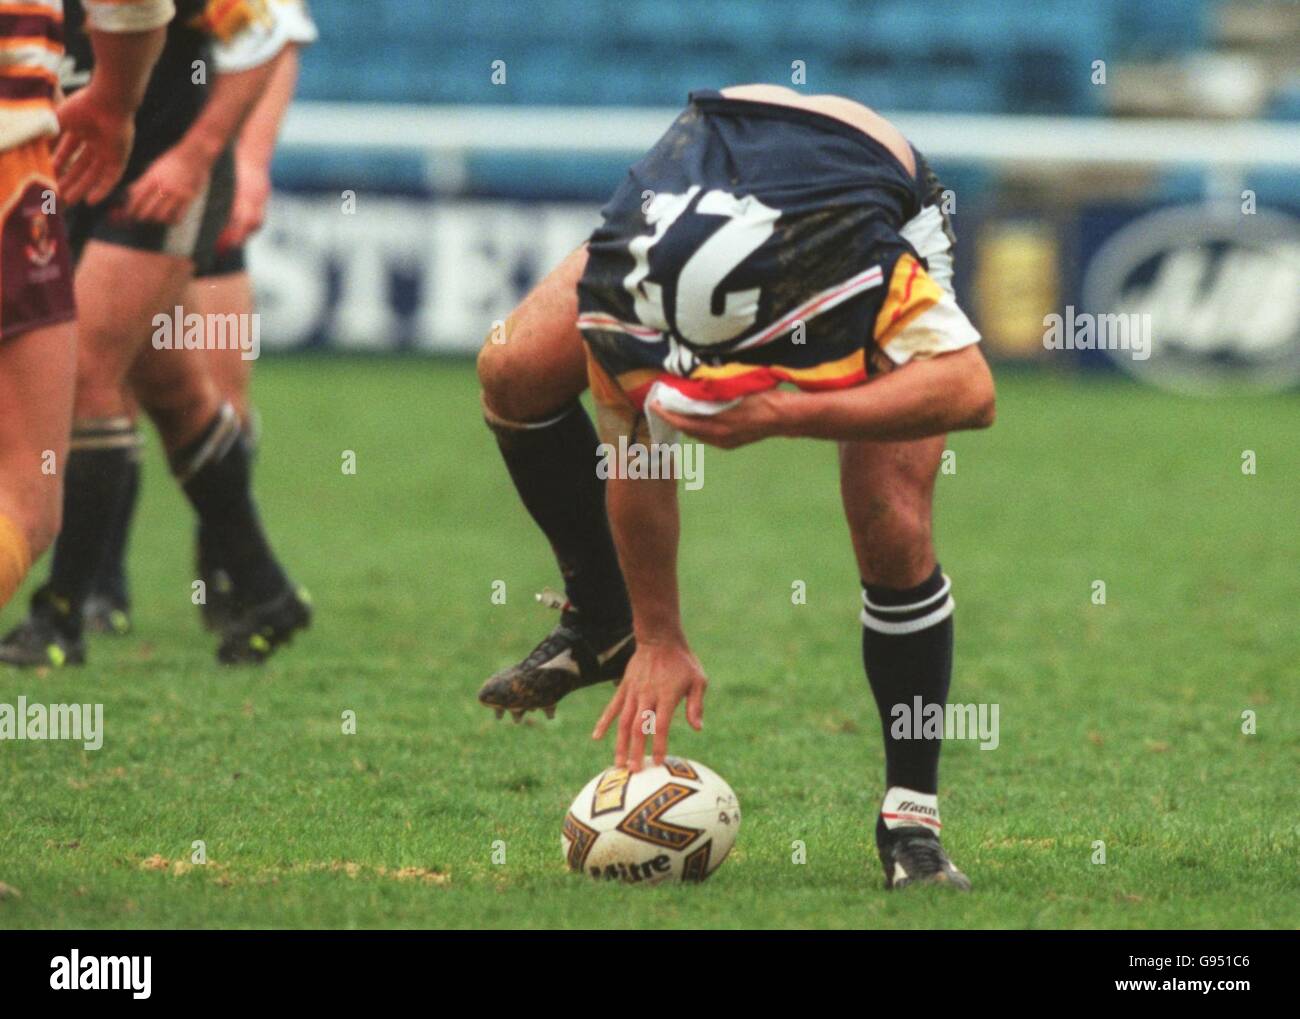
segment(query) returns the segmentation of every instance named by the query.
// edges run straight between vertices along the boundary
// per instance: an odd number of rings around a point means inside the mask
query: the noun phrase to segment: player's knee
[[[928,508],[922,505],[909,493],[876,494],[846,505],[846,514],[849,526],[855,537],[864,540],[880,539],[887,536],[904,538],[929,532],[929,517]]]
[[[485,398],[493,408],[503,412],[498,405],[508,401],[511,385],[511,374],[509,364],[509,355],[505,349],[506,345],[503,341],[504,333],[499,338],[496,326],[485,340],[476,360],[477,375],[484,394]]]
[[[133,345],[128,337],[123,337],[114,330],[81,318],[78,323],[77,348],[77,374],[76,381],[79,398],[82,392],[121,389],[128,371]]]
[[[564,400],[554,400],[534,365],[531,370],[521,359],[517,345],[507,342],[512,330],[508,319],[506,323],[496,325],[485,341],[477,359],[477,373],[482,389],[484,406],[490,414],[507,421],[526,422],[542,419],[554,413],[556,405],[563,405]]]
[[[923,579],[933,555],[931,544],[931,524],[928,509],[907,498],[881,496],[867,499],[847,508],[846,513],[855,548],[859,550],[860,567],[867,582],[902,588],[909,587]]]
[[[120,380],[115,380],[110,376],[97,375],[86,377],[78,376],[74,401],[74,420],[107,420],[128,415],[128,400]]]
[[[134,391],[135,396],[154,424],[168,449],[173,449],[185,444],[207,427],[220,406],[220,400],[212,381],[203,375],[175,379],[168,386],[137,386]]]
[[[984,429],[992,426],[996,417],[996,391],[991,373],[981,359],[982,370],[972,381],[969,388],[968,400],[971,408],[966,427],[973,429]]]

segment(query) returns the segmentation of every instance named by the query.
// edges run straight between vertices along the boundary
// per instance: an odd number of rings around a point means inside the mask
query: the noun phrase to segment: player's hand
[[[127,218],[140,222],[152,222],[174,225],[180,222],[191,205],[200,195],[208,180],[210,168],[206,161],[194,156],[181,146],[176,146],[157,158],[130,187],[123,213]]]
[[[655,413],[687,435],[705,443],[726,449],[736,448],[769,437],[781,434],[785,418],[783,409],[787,400],[795,394],[774,389],[746,396],[735,406],[716,414],[708,415],[679,414],[665,410],[658,401],[651,405]]]
[[[229,218],[217,242],[217,249],[223,252],[244,244],[248,238],[262,227],[271,191],[271,181],[268,169],[264,165],[240,162],[236,169],[236,190]]]
[[[636,773],[642,766],[647,735],[653,734],[653,760],[661,765],[667,752],[669,728],[678,704],[685,698],[687,723],[698,731],[702,726],[703,698],[708,683],[699,662],[683,642],[655,643],[638,642],[637,650],[629,662],[617,690],[593,731],[593,739],[602,739],[616,718],[618,727],[614,764]]]
[[[125,170],[134,139],[134,117],[96,89],[93,82],[59,105],[56,112],[60,128],[60,135],[53,157],[60,198],[69,206],[85,201],[94,205],[106,198]]]

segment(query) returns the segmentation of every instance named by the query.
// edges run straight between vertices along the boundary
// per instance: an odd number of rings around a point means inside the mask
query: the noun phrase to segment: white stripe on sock
[[[932,612],[917,619],[901,622],[885,622],[871,615],[865,608],[862,612],[860,618],[864,627],[886,635],[903,635],[921,631],[942,621],[952,614],[956,605],[952,598],[948,597],[944,604]]]
[[[862,599],[865,606],[873,612],[886,613],[905,613],[921,609],[939,600],[949,593],[951,588],[951,579],[944,575],[942,587],[933,595],[911,604],[903,605],[879,605],[871,602],[865,589],[862,592]]]

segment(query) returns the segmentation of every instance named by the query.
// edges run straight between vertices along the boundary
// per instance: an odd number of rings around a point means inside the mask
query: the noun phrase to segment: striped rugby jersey
[[[32,139],[57,134],[58,127],[53,103],[63,56],[63,0],[0,0],[0,150],[8,150]],[[88,28],[108,32],[141,32],[166,24],[174,14],[173,0],[84,0]]]

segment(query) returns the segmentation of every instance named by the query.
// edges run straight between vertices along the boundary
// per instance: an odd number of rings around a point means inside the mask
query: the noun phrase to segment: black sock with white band
[[[951,679],[953,652],[953,602],[950,582],[937,564],[931,576],[915,587],[903,590],[870,584],[863,584],[863,661],[882,722],[886,762],[886,787],[929,797],[937,795],[938,769],[942,740],[922,731],[924,718],[915,718],[918,706],[924,714],[933,712],[932,705],[945,706]],[[943,729],[941,716],[937,733],[941,737]]]
[[[241,440],[240,424],[230,404],[224,404],[195,441],[171,455],[169,465],[215,546],[240,598],[250,606],[272,602],[290,590],[290,583],[270,548],[252,496],[248,446]]]
[[[563,577],[569,605],[582,619],[599,629],[626,630],[631,620],[631,608],[606,514],[605,485],[596,472],[598,436],[582,404],[576,401],[550,419],[527,423],[504,420],[484,405],[485,416],[523,505],[549,540]]]

